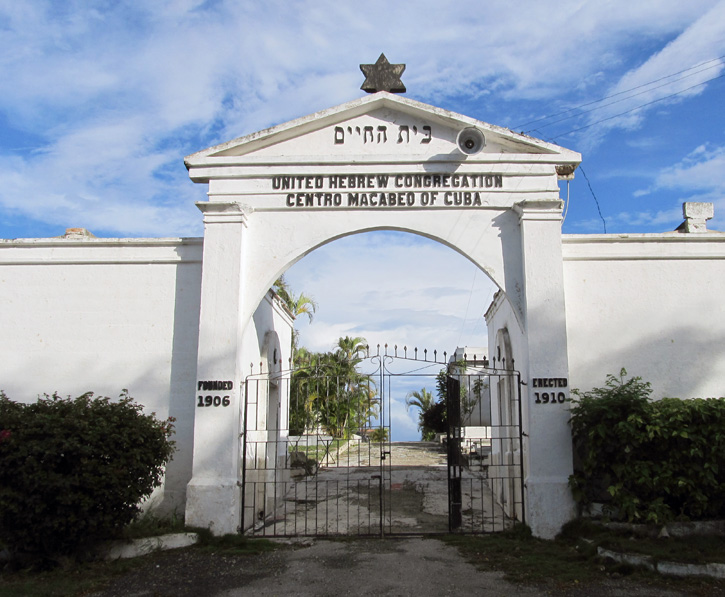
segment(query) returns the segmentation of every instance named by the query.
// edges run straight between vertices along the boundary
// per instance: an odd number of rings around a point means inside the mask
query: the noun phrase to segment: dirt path
[[[463,595],[496,596],[507,595],[538,596],[546,593],[527,587],[520,587],[502,580],[502,573],[480,571],[463,560],[456,549],[434,539],[409,538],[382,540],[359,539],[352,541],[317,541],[298,549],[286,549],[256,556],[215,556],[191,549],[152,556],[143,567],[119,579],[104,592],[95,593],[93,597],[199,597],[283,596],[304,596],[339,597],[344,595],[407,596],[428,596]]]
[[[400,539],[308,540],[276,551],[250,556],[211,553],[193,548],[156,554],[145,558],[142,565],[114,581],[106,590],[94,593],[91,597],[191,597],[304,596],[339,597],[344,595],[437,597],[455,595],[536,597],[546,595],[564,594],[568,597],[680,597],[689,593],[666,589],[661,586],[650,587],[621,578],[608,580],[602,583],[586,583],[577,588],[570,588],[562,593],[553,585],[544,588],[516,584],[505,580],[502,572],[480,570],[466,561],[456,549],[437,539],[409,537]]]

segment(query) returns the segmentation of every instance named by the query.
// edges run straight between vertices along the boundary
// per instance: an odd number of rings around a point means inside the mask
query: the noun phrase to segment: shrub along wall
[[[124,392],[117,402],[106,398],[95,398],[89,393],[74,399],[63,399],[56,395],[39,399],[35,404],[14,403],[0,391],[0,541],[14,553],[26,553],[52,557],[77,553],[100,539],[108,538],[132,520],[139,511],[139,501],[161,482],[165,465],[173,454],[172,419],[160,421],[153,416],[142,414],[142,406],[137,404]]]
[[[650,401],[651,385],[637,377],[626,379],[626,372],[623,368],[619,377],[609,375],[604,387],[585,392],[573,390],[572,427],[575,455],[575,472],[569,480],[575,500],[585,510],[595,502],[605,502],[605,513],[615,519],[660,524],[677,519],[693,520],[722,517],[725,513],[725,399],[687,399],[666,398],[658,401]]]

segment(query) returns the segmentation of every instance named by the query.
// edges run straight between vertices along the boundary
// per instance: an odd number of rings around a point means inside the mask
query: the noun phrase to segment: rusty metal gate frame
[[[361,430],[368,434],[377,431],[388,438],[373,449],[373,441],[361,442],[344,453],[329,436],[318,432],[312,444],[310,435],[289,440],[290,414],[281,412],[282,396],[289,396],[292,389],[292,369],[272,376],[265,373],[250,374],[244,381],[244,406],[241,413],[240,456],[240,478],[242,530],[250,534],[268,536],[388,535],[454,533],[476,534],[504,530],[508,520],[525,523],[523,464],[523,434],[521,428],[521,375],[512,369],[490,367],[487,359],[450,364],[445,353],[441,362],[436,351],[429,360],[427,351],[409,356],[406,348],[399,355],[397,347],[389,353],[387,345],[372,356],[367,354],[365,360],[377,367],[373,373],[380,403],[377,424]],[[393,373],[388,366],[396,361],[408,361],[425,366],[439,365],[448,369],[446,410],[449,424],[445,436],[447,454],[448,528],[406,533],[393,527],[393,465],[391,455],[391,385],[393,378],[437,377],[433,374]],[[484,473],[467,474],[475,457],[483,463],[482,445],[465,436],[459,401],[449,399],[460,394],[460,383],[471,385],[472,376],[465,373],[468,363],[477,370],[476,379],[506,379],[508,391],[513,393],[508,423],[492,429],[489,445],[498,441],[500,454],[490,447],[488,470],[505,471],[490,480]],[[485,523],[484,500],[495,503],[494,491],[509,500],[508,514],[501,514]],[[339,477],[322,481],[317,475],[324,466]],[[277,412],[259,412],[264,401],[276,404]],[[292,480],[293,464],[306,472],[302,479]],[[511,449],[504,460],[493,462],[494,457],[503,455],[504,445]],[[349,495],[358,503],[357,512],[351,511]],[[307,456],[313,451],[317,462],[312,464]],[[351,461],[350,453],[355,450],[358,462]],[[474,512],[474,502],[480,503],[480,513]],[[363,469],[372,474],[360,478]],[[324,383],[330,384],[331,379],[318,378]],[[277,424],[275,428],[267,428],[270,421]],[[367,511],[367,520],[360,515]],[[468,500],[464,507],[462,496]]]

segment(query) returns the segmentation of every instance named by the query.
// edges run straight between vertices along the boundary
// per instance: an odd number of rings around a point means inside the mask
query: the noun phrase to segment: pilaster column
[[[241,311],[241,294],[245,279],[242,264],[247,217],[238,203],[201,202],[196,204],[204,215],[204,232],[198,350],[192,479],[187,487],[186,520],[187,525],[210,528],[217,535],[236,532],[241,520],[241,495],[239,485],[239,458],[240,414],[243,398],[241,384],[241,324],[244,315]],[[211,405],[206,404],[207,396],[211,396]]]
[[[528,370],[522,372],[523,379],[527,384],[522,390],[523,429],[528,435],[525,442],[525,479],[527,520],[535,536],[553,538],[564,524],[574,516],[574,503],[568,487],[568,478],[573,471],[569,402],[567,338],[561,231],[562,202],[558,200],[533,200],[519,203],[513,206],[520,219],[524,286],[524,311],[528,351]]]

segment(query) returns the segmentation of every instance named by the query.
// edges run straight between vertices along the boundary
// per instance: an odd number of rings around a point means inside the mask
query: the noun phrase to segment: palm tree
[[[434,402],[432,393],[424,388],[419,391],[412,391],[407,394],[405,400],[406,406],[408,409],[412,406],[420,409],[421,413],[430,409]]]
[[[280,276],[273,285],[272,289],[284,304],[295,319],[302,314],[306,314],[311,322],[318,306],[314,299],[302,293],[296,296],[294,294],[286,282],[283,276]],[[299,339],[299,332],[293,326],[292,331],[292,351],[294,352],[297,347]]]
[[[435,403],[432,393],[424,388],[419,391],[411,391],[406,395],[405,402],[408,409],[412,406],[420,410],[418,418],[418,428],[421,432],[421,437],[423,441],[428,441],[433,439],[435,435],[435,431],[427,428],[424,424],[424,414],[430,411],[434,407]]]
[[[362,337],[356,337],[352,338],[348,336],[344,338],[340,337],[335,347],[335,352],[340,353],[350,362],[355,361],[357,365],[367,352],[368,347],[366,339]]]
[[[299,315],[306,314],[312,322],[312,320],[318,306],[314,299],[302,293],[296,296],[294,294],[285,281],[283,275],[275,281],[273,288],[274,291],[287,307],[296,319]]]
[[[325,353],[311,353],[304,348],[295,349],[295,371],[292,378],[292,396],[291,416],[295,430],[308,429],[318,425],[335,437],[346,437],[365,427],[371,417],[375,417],[380,405],[377,390],[370,375],[361,373],[357,368],[366,353],[366,340],[361,337],[348,337],[338,339],[333,351]]]

